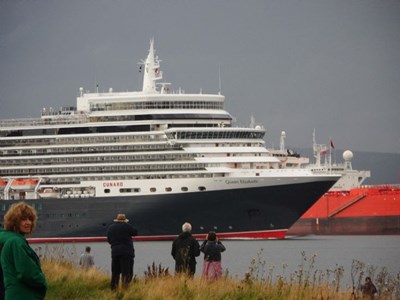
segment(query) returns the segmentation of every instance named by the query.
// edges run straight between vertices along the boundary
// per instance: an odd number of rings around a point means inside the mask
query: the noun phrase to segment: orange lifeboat
[[[38,182],[38,180],[36,179],[24,178],[26,179],[15,179],[12,181],[11,188],[15,190],[31,190],[35,188]]]
[[[0,190],[6,189],[5,188],[7,184],[7,181],[5,180],[0,180]]]

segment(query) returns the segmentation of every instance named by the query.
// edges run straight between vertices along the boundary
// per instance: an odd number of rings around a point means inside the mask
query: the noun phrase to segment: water
[[[390,274],[394,275],[400,272],[400,261],[399,257],[400,243],[400,236],[309,236],[305,237],[295,237],[279,240],[222,241],[227,250],[222,254],[222,260],[223,268],[228,270],[230,276],[241,279],[248,270],[254,257],[258,261],[265,261],[265,267],[259,267],[269,275],[273,267],[273,276],[292,273],[300,269],[300,265],[306,256],[308,263],[315,254],[314,270],[333,270],[339,266],[344,267],[344,280],[349,282],[351,268],[353,260],[358,260],[370,266],[378,267],[377,273],[385,266]],[[109,244],[105,242],[99,243],[76,243],[54,244],[33,244],[32,246],[39,254],[60,256],[60,254],[74,261],[78,261],[78,256],[83,252],[86,246],[91,246],[95,259],[95,265],[106,272],[110,273],[111,258]],[[144,271],[154,262],[168,268],[172,274],[175,266],[171,253],[172,241],[158,241],[156,242],[134,242],[136,255],[135,259],[134,272],[139,277],[144,275]],[[197,260],[196,276],[200,276],[203,260],[201,255]],[[283,267],[284,263],[288,267]]]

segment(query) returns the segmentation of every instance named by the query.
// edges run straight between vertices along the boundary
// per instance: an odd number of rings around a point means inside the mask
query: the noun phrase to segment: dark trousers
[[[175,265],[175,272],[178,273],[185,273],[191,277],[192,277],[195,275],[196,269],[196,262],[191,261],[188,265],[183,264],[179,264],[179,263]]]
[[[133,277],[133,272],[134,258],[131,256],[115,256],[113,257],[112,258],[112,263],[111,270],[112,274],[111,279],[111,290],[115,290],[118,286],[121,274],[122,280],[122,284],[123,288],[127,288]]]

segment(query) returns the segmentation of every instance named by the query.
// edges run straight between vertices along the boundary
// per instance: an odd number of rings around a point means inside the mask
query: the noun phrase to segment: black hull
[[[230,237],[246,237],[246,233],[252,233],[262,231],[282,231],[284,238],[284,233],[335,183],[336,179],[331,180],[299,184],[252,188],[242,189],[189,193],[120,197],[47,199],[25,200],[36,208],[39,216],[36,229],[32,237],[36,238],[63,237],[104,237],[107,229],[118,213],[125,213],[130,221],[138,227],[140,236],[146,238],[161,239],[174,236],[181,231],[181,227],[184,222],[190,222],[193,227],[193,233],[200,235],[212,230]],[[2,200],[1,218],[9,206],[18,201],[12,200]]]

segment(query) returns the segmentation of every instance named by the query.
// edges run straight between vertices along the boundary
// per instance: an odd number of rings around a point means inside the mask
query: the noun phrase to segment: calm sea
[[[341,266],[344,270],[343,280],[349,280],[353,259],[365,263],[366,267],[377,267],[376,275],[384,266],[392,276],[400,272],[400,236],[307,236],[305,237],[291,237],[281,240],[222,241],[227,250],[222,254],[222,264],[232,277],[242,279],[244,274],[249,271],[252,259],[256,259],[258,269],[261,273],[272,274],[273,276],[290,274],[300,269],[302,264],[306,269],[314,259],[313,269],[322,271],[331,270]],[[39,254],[49,256],[49,255],[62,256],[76,262],[86,246],[91,246],[95,259],[95,263],[97,267],[109,273],[111,261],[109,244],[105,243],[77,243],[55,244],[33,244],[32,246]],[[154,262],[168,268],[173,274],[174,262],[170,254],[172,242],[168,241],[158,242],[134,242],[136,253],[134,271],[136,275],[143,276],[146,269]],[[200,275],[203,260],[201,256],[196,260],[198,261],[196,275]]]

